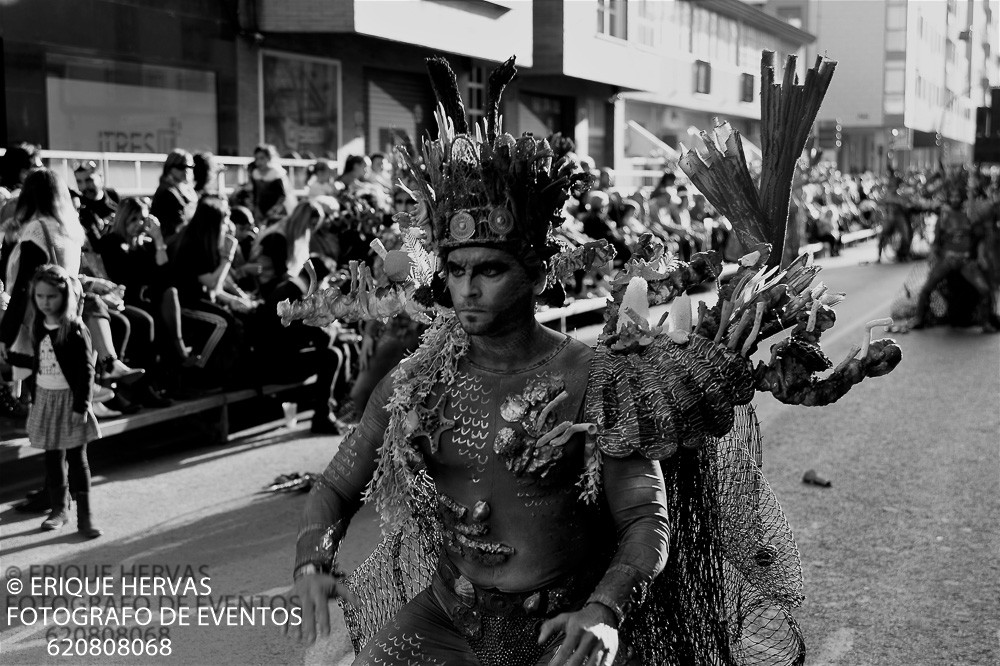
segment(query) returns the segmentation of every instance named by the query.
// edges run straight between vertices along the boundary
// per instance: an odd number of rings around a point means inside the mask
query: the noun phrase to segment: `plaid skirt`
[[[62,389],[54,390],[37,387],[27,420],[26,429],[31,446],[47,450],[55,450],[76,448],[101,437],[96,417],[91,409],[88,413],[86,423],[82,426],[73,424],[73,397],[71,389]]]

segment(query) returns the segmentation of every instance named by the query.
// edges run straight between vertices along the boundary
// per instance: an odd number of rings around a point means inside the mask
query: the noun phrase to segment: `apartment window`
[[[627,39],[627,0],[598,0],[597,29],[598,33],[621,39]]]
[[[956,51],[954,42],[950,38],[946,42],[946,59],[950,62],[955,63]]]
[[[902,30],[894,30],[892,31],[887,31],[885,41],[886,51],[906,51],[906,33]]]
[[[733,65],[738,64],[739,33],[738,28],[738,22],[719,15],[718,19],[716,35],[717,35],[716,50],[713,59],[717,62]]]
[[[884,92],[888,94],[903,94],[905,86],[905,78],[904,63],[897,61],[886,62],[885,70]]]
[[[484,118],[485,112],[486,80],[485,67],[474,65],[471,68],[467,88],[467,93],[465,97],[467,114],[470,125],[474,125]]]
[[[741,102],[754,102],[754,75],[745,73],[741,75]]]
[[[886,30],[905,30],[906,26],[906,6],[888,6],[886,12]]]
[[[802,9],[799,7],[783,7],[777,9],[777,17],[796,28],[802,28],[803,24]]]
[[[711,64],[705,61],[699,60],[694,62],[694,90],[696,93],[709,94],[711,91]]]
[[[660,43],[661,26],[663,25],[663,3],[656,0],[636,0],[635,5],[634,18],[635,18],[634,37],[639,44],[651,47],[658,47]]]

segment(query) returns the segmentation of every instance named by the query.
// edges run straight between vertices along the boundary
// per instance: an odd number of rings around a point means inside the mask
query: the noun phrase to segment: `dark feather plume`
[[[485,120],[486,122],[487,140],[492,143],[499,134],[500,103],[503,91],[516,75],[515,56],[511,56],[510,58],[491,72],[488,84]]]
[[[458,86],[457,77],[446,59],[439,57],[426,58],[426,64],[434,92],[439,103],[443,105],[446,115],[452,119],[457,134],[467,134],[469,130],[465,109]]]

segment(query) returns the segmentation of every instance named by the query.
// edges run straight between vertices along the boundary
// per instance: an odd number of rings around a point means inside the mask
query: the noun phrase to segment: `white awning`
[[[651,153],[657,153],[669,160],[678,160],[681,156],[680,152],[670,146],[661,140],[655,135],[640,124],[633,120],[627,120],[627,128],[632,130],[633,134],[649,144]]]

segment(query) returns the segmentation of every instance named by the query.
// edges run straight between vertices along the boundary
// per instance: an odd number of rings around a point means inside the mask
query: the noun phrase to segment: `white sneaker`
[[[92,405],[95,416],[99,419],[122,417],[122,413],[111,409],[107,407],[102,403],[96,403]]]
[[[95,406],[98,404],[103,403],[115,397],[115,392],[109,388],[95,384],[94,388],[92,402]]]

